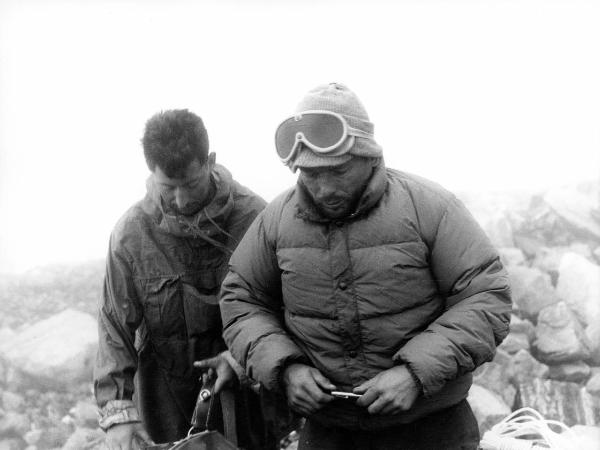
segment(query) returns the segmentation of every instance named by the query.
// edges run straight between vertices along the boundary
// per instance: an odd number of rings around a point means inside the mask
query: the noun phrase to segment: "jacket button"
[[[355,358],[357,355],[357,351],[353,350],[351,350],[350,352],[349,350],[349,355],[351,358]]]
[[[346,282],[342,281],[339,284],[339,288],[342,290],[346,290],[348,286]]]

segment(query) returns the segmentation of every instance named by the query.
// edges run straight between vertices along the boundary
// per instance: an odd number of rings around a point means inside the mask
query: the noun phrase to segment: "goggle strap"
[[[354,128],[348,126],[348,134],[353,136],[365,138],[369,139],[373,139],[373,134],[371,133],[366,132],[362,130]]]

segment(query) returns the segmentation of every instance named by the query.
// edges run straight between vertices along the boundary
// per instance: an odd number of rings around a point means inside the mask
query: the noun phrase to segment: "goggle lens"
[[[305,113],[288,119],[280,124],[275,135],[277,153],[281,159],[286,159],[294,149],[298,133],[302,133],[303,137],[307,141],[314,147],[325,150],[337,145],[346,137],[345,133],[344,124],[340,119],[334,115],[321,113]]]

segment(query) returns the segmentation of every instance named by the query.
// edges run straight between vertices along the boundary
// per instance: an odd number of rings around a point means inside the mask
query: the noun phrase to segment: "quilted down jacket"
[[[258,216],[230,260],[230,271],[222,284],[221,303],[225,342],[248,374],[269,389],[280,389],[282,369],[289,363],[301,361],[316,367],[341,390],[349,390],[394,365],[405,363],[421,382],[423,392],[410,410],[394,416],[370,416],[365,410],[346,400],[335,400],[316,413],[314,418],[325,424],[372,429],[410,422],[431,412],[454,405],[466,397],[472,380],[471,371],[492,358],[496,348],[508,333],[511,303],[507,274],[495,249],[463,204],[453,195],[436,184],[416,176],[385,168],[383,160],[370,179],[355,212],[345,220],[330,221],[320,216],[301,184],[279,196]]]

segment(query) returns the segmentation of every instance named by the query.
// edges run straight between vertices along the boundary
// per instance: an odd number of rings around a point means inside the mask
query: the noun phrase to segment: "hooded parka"
[[[397,364],[406,364],[422,385],[422,394],[410,410],[391,416],[370,416],[366,410],[347,400],[333,400],[310,418],[325,424],[350,428],[376,429],[409,422],[458,403],[466,397],[472,380],[471,373],[477,366],[492,359],[496,348],[508,332],[511,304],[507,275],[497,253],[484,233],[464,206],[456,197],[436,184],[416,176],[385,168],[382,159],[370,179],[354,213],[344,220],[329,220],[320,216],[308,193],[301,184],[279,196],[262,212],[247,233],[230,260],[230,271],[222,284],[221,303],[225,340],[232,353],[249,375],[270,389],[280,389],[283,367],[295,361],[314,366],[340,390],[348,391]]]
[[[253,220],[266,204],[261,198],[235,181],[224,167],[216,165],[211,176],[216,190],[213,200],[189,222],[179,223],[177,217],[164,213],[160,197],[149,177],[147,196],[127,211],[117,224],[110,238],[104,287],[99,312],[99,346],[94,374],[95,393],[105,427],[111,424],[141,419],[153,440],[160,443],[185,438],[200,385],[197,370],[192,367],[193,361],[211,357],[226,349],[221,335],[222,329],[217,295],[232,252]],[[137,410],[131,400],[135,394]]]

